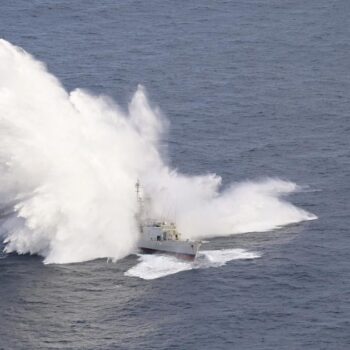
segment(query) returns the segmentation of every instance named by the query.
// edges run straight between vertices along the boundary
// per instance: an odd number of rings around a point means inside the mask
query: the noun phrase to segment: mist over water
[[[255,231],[267,231],[284,225],[317,218],[313,215],[285,201],[284,196],[299,190],[297,184],[277,179],[267,179],[232,184],[225,190],[221,191],[221,177],[215,174],[192,176],[181,174],[167,163],[161,151],[162,139],[168,128],[168,122],[158,109],[150,107],[144,87],[138,86],[127,111],[123,111],[111,98],[104,96],[93,96],[89,92],[77,89],[68,94],[58,80],[48,72],[43,64],[37,61],[27,53],[4,40],[0,40],[0,203],[7,215],[2,219],[1,234],[6,244],[5,248],[7,252],[38,254],[45,258],[44,263],[69,263],[107,257],[117,260],[133,252],[137,246],[138,233],[135,215],[137,208],[135,193],[135,181],[139,178],[146,194],[152,197],[150,215],[175,220],[184,238],[203,238]]]

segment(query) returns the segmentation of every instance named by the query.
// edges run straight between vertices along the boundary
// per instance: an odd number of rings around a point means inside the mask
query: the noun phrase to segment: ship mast
[[[136,189],[137,201],[139,202],[141,201],[140,188],[140,183],[138,178],[137,181],[135,185]]]
[[[137,179],[137,181],[135,185],[136,189],[136,195],[138,206],[137,215],[136,215],[139,222],[140,224],[143,216],[143,200],[141,194],[141,187],[139,179]]]

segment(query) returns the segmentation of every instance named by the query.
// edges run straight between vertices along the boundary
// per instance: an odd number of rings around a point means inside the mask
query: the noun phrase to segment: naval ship
[[[177,230],[175,223],[166,221],[162,221],[145,218],[145,208],[144,210],[145,203],[142,197],[139,180],[136,182],[136,189],[137,199],[139,208],[137,217],[140,233],[140,238],[138,244],[138,248],[145,253],[161,253],[170,254],[182,259],[194,260],[201,244],[200,241],[185,240],[181,239],[181,235]]]

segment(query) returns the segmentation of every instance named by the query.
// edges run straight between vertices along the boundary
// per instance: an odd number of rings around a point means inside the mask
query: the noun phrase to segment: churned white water
[[[175,257],[164,255],[139,255],[139,263],[128,270],[125,274],[127,276],[138,277],[147,280],[155,279],[180,272],[194,269],[198,269],[215,267],[219,267],[224,265],[231,260],[242,260],[255,259],[260,257],[259,253],[247,251],[243,249],[223,249],[221,250],[212,250],[200,251],[195,261],[192,262],[178,259]]]
[[[1,227],[1,235],[6,243],[5,252],[29,253],[43,255],[45,263],[69,263],[107,257],[117,260],[129,254],[137,246],[138,232],[135,216],[137,209],[134,186],[137,178],[141,179],[145,193],[152,196],[151,215],[176,220],[179,229],[185,238],[201,238],[228,235],[253,231],[266,231],[285,225],[315,218],[315,216],[289,203],[283,197],[299,189],[296,184],[278,179],[266,179],[232,184],[225,191],[221,191],[221,177],[216,174],[190,176],[182,174],[166,162],[160,150],[163,137],[168,127],[168,122],[158,109],[150,107],[144,87],[139,86],[131,100],[127,111],[123,111],[110,97],[96,96],[79,89],[67,93],[56,78],[47,71],[44,65],[21,49],[4,40],[0,40],[0,195],[2,211],[6,210],[8,214]],[[139,269],[151,269],[159,260],[172,258],[158,257],[142,257],[142,262],[128,274],[140,275]],[[216,264],[218,259],[226,259],[226,253],[205,252],[206,260]],[[177,262],[171,271],[193,268],[186,263]],[[166,273],[159,270],[153,273],[158,276]],[[249,254],[235,250],[234,254]]]

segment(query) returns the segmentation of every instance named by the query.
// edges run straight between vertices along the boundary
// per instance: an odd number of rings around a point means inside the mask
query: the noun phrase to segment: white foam
[[[154,254],[155,255],[146,255],[140,254],[138,258],[139,262],[125,273],[126,276],[137,277],[147,280],[156,279],[181,272],[194,269],[200,269],[214,267],[219,267],[224,265],[228,262],[233,260],[248,259],[255,259],[260,257],[260,253],[247,251],[243,249],[224,249],[220,250],[214,250],[200,251],[195,261],[192,262],[179,259],[171,256]]]

